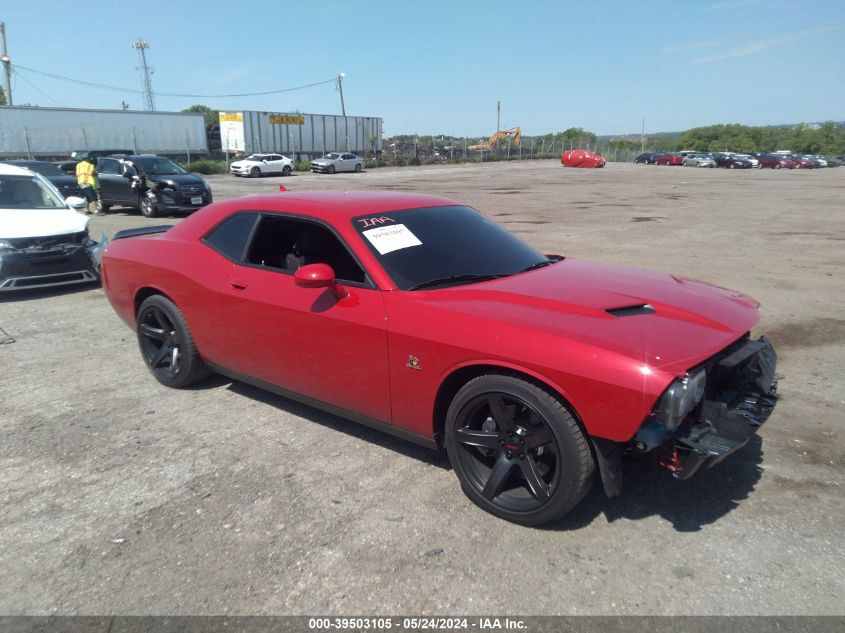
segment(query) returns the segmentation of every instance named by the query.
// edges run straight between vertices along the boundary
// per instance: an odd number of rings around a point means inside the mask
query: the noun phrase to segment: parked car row
[[[783,152],[775,153],[758,153],[745,154],[730,152],[704,152],[682,151],[680,152],[645,152],[638,155],[633,161],[638,164],[670,165],[700,167],[721,167],[735,169],[766,168],[781,169],[835,167],[841,166],[845,161],[845,157],[805,155],[797,155]]]
[[[198,175],[191,173],[166,157],[152,154],[127,154],[117,153],[106,156],[93,155],[96,160],[97,196],[97,213],[107,213],[111,207],[118,206],[139,209],[145,217],[155,217],[166,212],[192,212],[212,202],[213,197],[209,183]],[[59,165],[45,161],[29,160],[12,160],[5,163],[39,173],[52,184],[63,198],[84,196],[75,176],[65,172]]]

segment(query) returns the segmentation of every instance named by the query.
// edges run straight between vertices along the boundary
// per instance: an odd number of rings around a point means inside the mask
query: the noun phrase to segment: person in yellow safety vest
[[[76,165],[76,175],[77,181],[87,202],[86,212],[91,212],[96,213],[96,203],[97,199],[96,186],[96,157],[87,156]]]

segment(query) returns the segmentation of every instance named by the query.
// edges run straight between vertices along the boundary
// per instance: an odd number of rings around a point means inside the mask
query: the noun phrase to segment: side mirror
[[[349,295],[345,288],[336,282],[334,270],[328,265],[323,263],[317,263],[300,267],[294,274],[295,283],[300,287],[309,288],[330,288],[335,297],[339,300],[344,298]]]
[[[85,208],[86,204],[86,200],[80,197],[76,196],[70,196],[66,198],[66,202],[68,206],[74,209],[81,209]]]

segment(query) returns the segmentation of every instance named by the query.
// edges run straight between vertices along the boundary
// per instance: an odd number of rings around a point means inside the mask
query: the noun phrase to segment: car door
[[[281,173],[284,165],[282,159],[281,155],[274,154],[269,156],[267,160],[267,171],[273,173]]]
[[[344,154],[342,158],[343,158],[343,171],[353,172],[355,167],[355,156],[351,154]]]
[[[107,158],[99,158],[97,162],[97,176],[101,197],[104,202],[109,203],[119,202],[121,200],[120,195],[124,184],[124,179],[120,172],[120,163],[117,159]]]
[[[390,422],[389,385],[387,359],[387,333],[383,298],[346,247],[328,227],[309,220],[272,214],[259,214],[258,224],[239,261],[235,262],[217,290],[214,333],[206,337],[212,346],[210,356],[237,375],[246,376],[384,422]],[[296,284],[293,274],[299,265],[322,262],[333,266],[348,295],[340,300],[328,288],[303,288]],[[303,245],[303,234],[309,231],[320,235],[324,243],[322,250],[310,252]]]

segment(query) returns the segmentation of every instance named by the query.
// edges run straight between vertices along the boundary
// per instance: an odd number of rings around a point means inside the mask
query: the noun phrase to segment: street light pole
[[[342,116],[346,117],[342,85],[342,81],[345,77],[345,73],[342,72],[338,74],[337,81],[338,88],[340,95],[341,104],[342,112]]]

